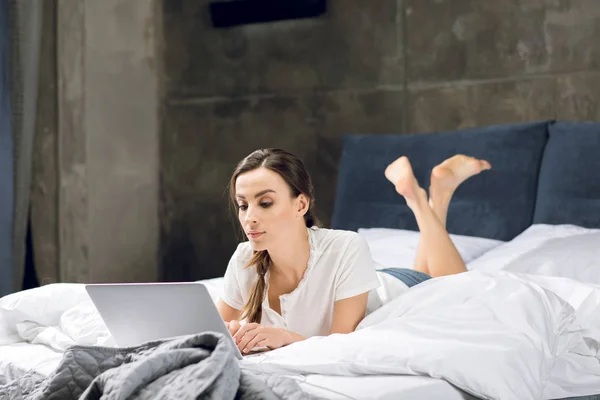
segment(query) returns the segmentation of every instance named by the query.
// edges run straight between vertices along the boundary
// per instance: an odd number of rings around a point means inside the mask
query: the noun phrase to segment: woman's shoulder
[[[249,242],[243,242],[238,244],[233,254],[230,259],[226,272],[226,276],[234,277],[241,284],[250,282],[254,280],[256,276],[256,268],[248,268],[248,264],[253,254],[252,248]]]
[[[245,268],[251,257],[252,257],[253,253],[252,247],[248,241],[242,242],[238,244],[231,258],[231,262],[234,262],[238,267]]]
[[[322,250],[345,249],[349,247],[364,247],[367,243],[365,238],[356,232],[347,230],[311,227],[311,232],[318,247]]]
[[[367,291],[378,285],[378,281],[368,244],[365,238],[357,232],[337,229],[320,229],[311,231],[315,238],[315,248],[318,249],[315,256],[316,262],[326,266],[326,268],[317,268],[321,273],[335,276],[337,298],[344,298],[358,294],[357,289]]]

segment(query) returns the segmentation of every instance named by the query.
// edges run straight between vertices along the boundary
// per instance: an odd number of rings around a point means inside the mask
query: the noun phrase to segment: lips
[[[249,238],[254,239],[255,239],[263,235],[265,233],[263,232],[248,232],[247,234]]]

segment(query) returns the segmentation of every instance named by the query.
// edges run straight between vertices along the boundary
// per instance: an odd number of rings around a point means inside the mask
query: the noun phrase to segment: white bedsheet
[[[14,326],[11,335],[4,336],[18,343],[0,346],[0,384],[18,378],[31,370],[47,375],[54,371],[60,362],[62,355],[60,349],[73,344],[93,344],[109,333],[101,331],[103,324],[97,319],[97,315],[87,299],[81,299],[82,285],[58,285],[54,287],[47,287],[43,290],[34,290],[20,293],[8,301],[4,301],[4,305],[10,304],[10,320]],[[303,390],[326,399],[395,400],[401,396],[403,400],[420,400],[426,398],[452,400],[461,400],[470,399],[469,395],[443,380],[422,376],[371,376],[353,377],[313,375],[299,377],[299,383]],[[201,281],[207,286],[213,299],[217,300],[222,286],[222,278]],[[32,305],[49,299],[49,297],[60,298],[60,301],[48,302],[39,316]],[[45,345],[23,342],[20,334],[28,334],[30,341],[48,342],[55,350]],[[38,327],[32,331],[15,328],[23,324]],[[95,332],[95,335],[82,335],[81,332]],[[42,322],[57,326],[42,327]],[[76,333],[72,339],[69,332]],[[61,325],[66,328],[62,334]]]
[[[299,379],[300,385],[304,391],[324,399],[337,400],[346,400],[350,399],[361,400],[418,400],[429,399],[452,400],[470,400],[475,398],[459,390],[443,380],[422,376],[404,376],[390,375],[349,377],[343,376],[310,375],[303,379]]]
[[[353,399],[360,400],[396,400],[400,397],[404,400],[439,399],[450,400],[461,400],[472,399],[469,395],[457,389],[445,381],[423,376],[371,376],[353,377],[314,375],[299,377],[298,381],[303,390],[324,399],[341,400]],[[16,379],[31,370],[47,376],[55,370],[62,357],[62,353],[52,350],[46,346],[26,343],[18,343],[12,345],[0,346],[0,384]]]
[[[45,376],[48,375],[55,370],[62,356],[61,352],[55,351],[44,345],[26,343],[26,342],[16,343],[16,344],[0,346],[0,385],[18,378],[31,370],[39,373]]]
[[[521,276],[499,272],[472,271],[468,273],[428,281],[414,288],[366,318],[358,331],[352,334],[310,339],[245,361],[243,366],[268,372],[346,377],[382,375],[425,375],[446,380],[474,396],[499,399],[560,398],[600,393],[600,287],[589,285],[569,279],[539,276]],[[76,285],[57,285],[22,292],[11,298],[0,300],[0,317],[6,340],[28,332],[30,341],[46,342],[59,348],[69,342],[81,344],[97,344],[107,334],[89,302],[81,299],[81,287]],[[220,279],[207,281],[213,296],[218,296]],[[56,365],[57,357],[44,366],[50,372]],[[32,330],[18,329],[25,323],[38,328]],[[44,307],[33,307],[39,301],[45,301]],[[344,380],[331,379],[330,384],[335,385]],[[36,365],[45,365],[39,360],[30,360]],[[61,301],[49,301],[49,294]],[[26,356],[29,347],[21,345]]]

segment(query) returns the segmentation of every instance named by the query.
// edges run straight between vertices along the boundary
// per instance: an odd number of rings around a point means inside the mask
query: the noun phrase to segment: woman
[[[313,186],[309,175],[301,160],[289,153],[278,149],[264,149],[253,152],[240,162],[231,178],[229,189],[232,202],[237,207],[239,222],[249,241],[240,244],[231,258],[224,277],[223,294],[216,304],[240,350],[245,354],[257,347],[278,348],[309,337],[352,332],[366,314],[368,301],[375,309],[382,301],[377,291],[382,284],[407,288],[433,277],[467,271],[465,266],[444,228],[447,210],[452,194],[461,181],[490,167],[487,162],[460,155],[447,160],[432,170],[431,197],[428,204],[426,192],[418,186],[408,161],[404,156],[388,166],[384,174],[395,186],[414,213],[421,233],[421,238],[414,270],[400,269],[375,270],[366,241],[355,232],[317,228],[315,224]],[[242,318],[248,322],[242,326],[239,322]]]

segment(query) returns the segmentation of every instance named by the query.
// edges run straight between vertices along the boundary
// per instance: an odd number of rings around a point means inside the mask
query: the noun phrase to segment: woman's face
[[[267,250],[274,248],[288,236],[293,235],[298,229],[305,228],[304,215],[308,208],[307,197],[302,194],[294,199],[288,185],[279,174],[266,168],[262,167],[239,175],[235,184],[235,192],[238,209],[238,216],[240,223],[254,250]]]

